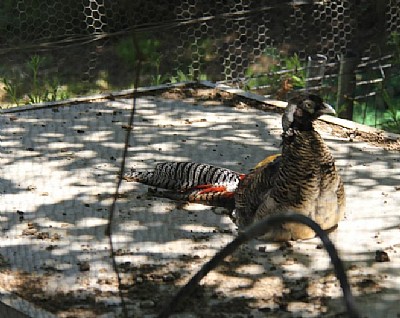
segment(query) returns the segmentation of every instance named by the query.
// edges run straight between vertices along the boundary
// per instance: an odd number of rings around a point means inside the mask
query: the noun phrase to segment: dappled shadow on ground
[[[0,139],[4,153],[0,161],[2,166],[0,207],[1,227],[1,273],[0,286],[62,317],[96,317],[106,312],[119,313],[121,308],[105,230],[121,157],[131,100],[118,100],[6,114],[0,118],[2,129]],[[139,317],[157,313],[187,279],[217,251],[234,237],[236,228],[221,209],[181,204],[147,195],[146,186],[124,182],[113,225],[117,262],[122,274],[121,289],[126,298],[129,311]],[[339,318],[344,310],[338,285],[325,252],[319,248],[318,240],[278,245],[256,241],[242,248],[207,277],[195,294],[186,300],[181,310],[199,317],[249,316],[291,317],[295,312],[302,316],[314,317],[335,314]],[[332,237],[345,261],[357,299],[366,315],[379,316],[395,308],[399,265],[397,259],[400,221],[395,211],[399,204],[399,193],[394,187],[399,181],[399,155],[358,143],[353,143],[324,135],[335,156],[346,185],[348,200],[347,218]],[[128,167],[151,168],[155,162],[170,160],[206,162],[245,172],[266,156],[280,151],[280,114],[263,112],[252,108],[223,107],[223,100],[213,104],[195,100],[163,100],[156,96],[139,99],[129,152]],[[392,260],[388,263],[377,263],[374,259],[376,249],[386,250]]]

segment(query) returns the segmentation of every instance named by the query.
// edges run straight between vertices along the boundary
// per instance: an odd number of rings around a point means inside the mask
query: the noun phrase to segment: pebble
[[[377,250],[375,256],[375,261],[380,262],[389,262],[390,260],[389,256],[388,255],[385,251],[379,250]]]
[[[140,307],[143,308],[153,308],[155,306],[155,302],[151,300],[144,300],[140,303]]]
[[[260,251],[258,252],[266,252],[266,246],[259,246],[258,250]]]
[[[33,235],[37,233],[39,231],[35,228],[27,228],[29,229],[25,229],[22,231],[22,235]]]
[[[163,281],[166,282],[171,282],[175,280],[175,277],[171,274],[166,274],[168,275],[164,275],[162,278]]]
[[[79,264],[79,269],[82,273],[84,271],[88,271],[90,270],[90,266],[89,262],[85,261],[80,263]]]
[[[139,276],[137,277],[136,278],[136,282],[139,283],[143,283],[143,277]]]

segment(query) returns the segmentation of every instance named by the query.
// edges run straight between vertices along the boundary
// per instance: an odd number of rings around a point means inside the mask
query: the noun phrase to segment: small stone
[[[145,300],[141,302],[140,305],[141,308],[153,308],[155,306],[155,302],[151,300]]]
[[[19,220],[21,223],[24,219],[24,212],[19,210],[17,210],[17,214],[19,215]]]
[[[166,282],[171,282],[175,280],[175,279],[174,275],[170,274],[166,274],[168,275],[164,275],[162,278],[163,281]]]
[[[137,277],[136,278],[136,283],[143,283],[143,279],[144,281],[143,277],[139,276]]]
[[[28,236],[29,235],[34,235],[39,231],[35,228],[27,228],[29,229],[25,229],[22,231],[22,235]]]
[[[262,253],[266,252],[266,246],[259,246],[258,251],[260,252],[264,252]]]
[[[128,130],[132,130],[132,126],[128,125],[125,125],[125,124],[121,126],[123,128],[121,129]]]
[[[33,295],[32,293],[32,298],[34,298],[36,300],[45,301],[43,300],[48,300],[47,296],[44,294],[38,293],[34,293]]]
[[[89,262],[85,261],[83,262],[78,263],[79,267],[79,269],[81,272],[88,271],[90,270],[90,266]]]
[[[291,242],[287,241],[288,242],[284,242],[279,246],[279,250],[283,251],[289,249],[291,249],[293,246]]]
[[[57,233],[54,233],[51,238],[52,241],[57,241],[61,239],[61,235]]]
[[[295,264],[295,259],[290,257],[286,259],[282,264],[283,265],[291,265]]]
[[[375,261],[380,262],[389,262],[390,260],[389,256],[388,255],[385,251],[379,250],[377,250],[375,256]]]
[[[49,236],[49,232],[38,232],[36,236],[38,239],[49,239],[50,235]]]

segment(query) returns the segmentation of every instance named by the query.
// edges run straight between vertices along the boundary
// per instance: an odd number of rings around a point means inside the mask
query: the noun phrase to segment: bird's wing
[[[251,224],[254,219],[255,214],[258,207],[262,202],[264,197],[274,185],[276,176],[278,172],[282,159],[281,155],[274,155],[262,160],[263,164],[259,163],[257,168],[247,175],[244,178],[239,184],[238,188],[235,195],[235,212],[238,224],[241,227]]]

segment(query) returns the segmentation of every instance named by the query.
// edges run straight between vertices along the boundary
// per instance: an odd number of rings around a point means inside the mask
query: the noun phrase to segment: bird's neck
[[[296,131],[309,131],[314,130],[313,124],[311,120],[307,120],[305,121],[294,121],[291,126],[292,129]]]
[[[333,160],[330,153],[329,149],[322,138],[319,133],[312,128],[311,130],[293,130],[285,135],[283,137],[283,146],[282,153],[285,154],[285,153],[291,157],[292,155],[297,157],[299,155],[307,157],[308,159],[315,158],[321,158],[321,154],[327,160]]]

